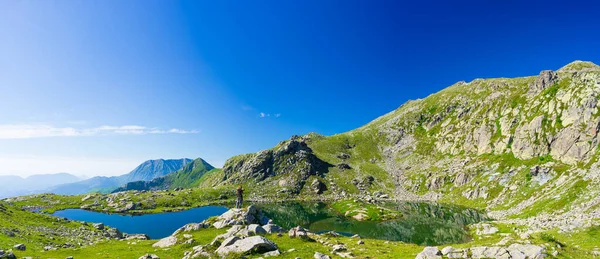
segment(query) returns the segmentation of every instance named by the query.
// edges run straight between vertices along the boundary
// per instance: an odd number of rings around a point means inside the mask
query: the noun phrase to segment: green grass
[[[524,210],[520,214],[513,216],[524,218],[533,216],[537,215],[542,212],[547,212],[551,213],[559,210],[566,209],[577,199],[581,196],[585,194],[585,190],[589,183],[588,181],[578,180],[569,187],[566,190],[561,196],[557,198],[551,197],[537,202],[532,206],[530,206]]]

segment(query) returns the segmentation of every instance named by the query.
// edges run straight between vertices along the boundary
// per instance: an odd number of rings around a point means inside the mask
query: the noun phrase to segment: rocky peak
[[[321,176],[325,174],[331,166],[317,157],[310,148],[307,143],[308,137],[293,136],[291,139],[280,142],[274,149],[265,150],[252,154],[243,155],[232,158],[228,160],[223,168],[224,176],[223,181],[231,183],[242,183],[250,180],[258,182],[262,182],[274,176],[280,176],[277,184],[281,187],[286,188],[293,193],[298,193],[303,187],[306,181],[311,176]]]
[[[583,61],[577,60],[575,61],[570,63],[564,66],[557,71],[558,72],[570,72],[589,71],[600,71],[600,66],[588,61]]]

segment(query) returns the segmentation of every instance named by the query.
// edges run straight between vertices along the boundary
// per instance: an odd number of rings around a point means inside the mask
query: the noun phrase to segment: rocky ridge
[[[285,194],[335,199],[354,197],[372,198],[374,193],[399,200],[421,200],[447,202],[486,210],[496,219],[506,223],[529,224],[537,231],[557,227],[568,230],[599,224],[594,220],[600,212],[599,164],[598,159],[600,120],[598,101],[600,97],[600,67],[590,62],[576,61],[555,71],[545,70],[536,76],[515,78],[477,79],[470,82],[459,82],[426,98],[405,103],[397,109],[356,130],[328,137],[312,134],[292,138],[271,149],[252,154],[237,156],[228,160],[221,175],[211,184],[218,186],[245,183],[250,189],[249,196],[258,200]],[[547,221],[552,215],[575,220]]]

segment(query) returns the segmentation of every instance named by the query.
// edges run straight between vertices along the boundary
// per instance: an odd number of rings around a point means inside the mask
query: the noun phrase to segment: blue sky
[[[600,20],[593,2],[558,4],[539,1],[505,1],[494,3],[486,1],[313,1],[0,1],[0,175],[68,172],[81,175],[116,175],[126,173],[144,160],[158,158],[202,157],[219,167],[231,156],[266,149],[295,134],[304,134],[313,131],[328,135],[344,132],[360,126],[396,108],[409,99],[422,98],[458,81],[479,78],[535,75],[544,69],[556,69],[576,59],[600,62]]]

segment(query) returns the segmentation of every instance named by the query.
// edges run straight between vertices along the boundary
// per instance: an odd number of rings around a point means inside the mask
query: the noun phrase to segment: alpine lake
[[[471,239],[466,228],[467,225],[486,220],[485,214],[472,209],[455,206],[449,206],[435,203],[403,202],[386,203],[384,207],[400,212],[401,216],[396,219],[384,221],[359,221],[346,217],[333,209],[329,204],[321,202],[286,202],[282,203],[256,203],[261,208],[267,217],[271,219],[277,224],[287,229],[297,226],[301,226],[315,233],[334,231],[342,235],[352,236],[356,234],[368,238],[397,241],[422,245],[438,245],[467,242]],[[75,220],[96,223],[102,222],[106,225],[117,228],[123,232],[134,234],[146,234],[153,239],[160,239],[170,235],[179,228],[188,223],[197,223],[214,216],[220,215],[229,209],[222,206],[205,206],[182,211],[154,214],[135,215],[113,214],[76,209],[57,211],[52,215]]]

